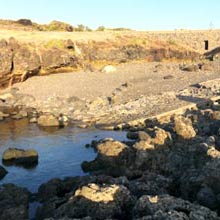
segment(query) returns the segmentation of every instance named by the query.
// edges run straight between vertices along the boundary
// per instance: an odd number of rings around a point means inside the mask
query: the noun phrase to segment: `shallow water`
[[[18,120],[20,121],[15,121],[0,123],[0,157],[6,148],[13,147],[27,149],[31,148],[37,150],[39,155],[39,162],[37,166],[29,169],[26,169],[22,167],[14,166],[7,166],[3,165],[0,159],[0,164],[7,169],[8,173],[0,182],[0,184],[7,183],[13,183],[23,187],[27,187],[30,191],[35,192],[42,183],[46,182],[52,178],[58,177],[61,178],[68,176],[86,175],[81,168],[82,161],[94,159],[96,154],[93,149],[85,147],[85,144],[89,143],[93,140],[110,137],[120,140],[126,140],[126,132],[107,131],[103,131],[92,129],[80,129],[72,127],[69,127],[61,129],[55,129],[47,131],[38,128],[37,124],[30,124],[25,120]]]

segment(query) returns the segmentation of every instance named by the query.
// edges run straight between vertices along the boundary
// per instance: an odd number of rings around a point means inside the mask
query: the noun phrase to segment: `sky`
[[[115,28],[120,27],[129,28],[137,30],[163,30],[186,29],[207,29],[220,28],[220,0],[0,0],[0,19],[9,19],[16,20],[22,18],[28,18],[35,22],[43,24],[51,22],[53,20],[57,20],[69,23],[74,26],[81,24],[85,25],[95,30],[99,26],[104,26],[110,28]]]

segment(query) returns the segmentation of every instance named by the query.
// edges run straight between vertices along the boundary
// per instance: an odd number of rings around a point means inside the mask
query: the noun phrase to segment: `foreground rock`
[[[113,218],[122,219],[129,218],[129,212],[131,215],[131,209],[133,202],[132,196],[127,188],[123,186],[119,185],[99,185],[92,183],[77,189],[73,196],[71,197],[65,202],[58,207],[50,217],[54,217],[55,219],[68,218],[81,218],[89,216],[93,219],[97,219],[100,220],[110,218],[115,219]],[[44,210],[42,208],[38,213]]]
[[[28,219],[28,206],[30,194],[25,188],[21,188],[16,186],[12,184],[6,184],[0,187],[0,219],[5,220],[23,220]]]
[[[147,219],[151,220],[156,219],[167,219],[174,220],[178,219],[183,220],[192,220],[190,219],[197,220],[205,219],[214,220],[218,220],[220,219],[215,212],[210,211],[209,209],[202,206],[192,204],[190,202],[167,195],[157,196],[151,196],[143,195],[137,202],[134,208],[134,216],[138,219],[143,219],[141,220]]]
[[[33,165],[38,163],[38,155],[37,151],[36,151],[32,149],[26,150],[14,148],[10,148],[6,150],[5,150],[2,157],[3,163],[6,164],[10,165],[11,164],[26,165]]]
[[[4,177],[7,173],[7,172],[1,165],[0,167],[0,181],[3,177],[4,179]]]

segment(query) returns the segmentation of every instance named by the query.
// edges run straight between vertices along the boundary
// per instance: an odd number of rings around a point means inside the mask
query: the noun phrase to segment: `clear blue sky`
[[[124,27],[141,30],[162,30],[170,29],[170,30],[183,28],[184,29],[199,29],[220,28],[220,0],[0,0],[0,19],[11,19],[28,18],[39,23],[48,23],[53,20],[58,20],[70,23],[75,26],[78,24],[84,24],[94,29],[102,25],[106,27]]]

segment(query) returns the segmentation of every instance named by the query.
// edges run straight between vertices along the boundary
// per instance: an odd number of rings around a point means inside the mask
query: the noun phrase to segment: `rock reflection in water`
[[[125,140],[126,136],[125,132],[102,131],[91,129],[80,129],[71,127],[67,127],[62,129],[39,129],[36,124],[28,124],[28,120],[16,120],[8,122],[0,122],[0,157],[2,157],[3,152],[10,147],[22,149],[35,149],[39,155],[39,162],[37,166],[30,167],[26,168],[18,166],[9,166],[5,167],[6,164],[2,164],[2,160],[0,158],[0,164],[7,169],[8,173],[0,182],[0,184],[7,183],[13,183],[27,188],[33,192],[37,191],[38,186],[52,178],[57,177],[62,178],[68,176],[85,175],[81,168],[82,161],[92,161],[95,157],[95,153],[93,149],[89,148],[85,148],[85,145],[91,142],[91,140],[111,137],[120,140]]]

